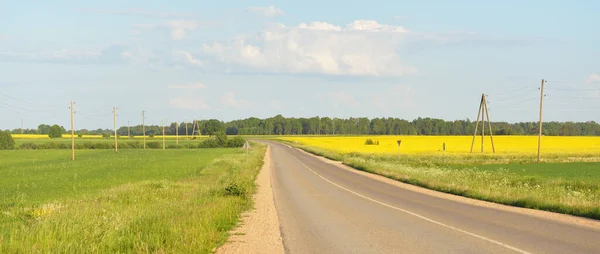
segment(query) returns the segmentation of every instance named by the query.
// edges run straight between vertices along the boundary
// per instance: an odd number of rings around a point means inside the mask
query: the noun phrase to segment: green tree
[[[211,119],[205,122],[203,127],[202,134],[210,136],[213,136],[219,132],[223,131],[224,133],[225,129],[225,124],[222,122],[218,120],[214,119]]]
[[[0,131],[0,150],[10,150],[14,149],[15,144],[11,134],[10,131],[6,130],[8,131]]]
[[[62,128],[59,126],[55,124],[50,129],[48,133],[48,136],[51,138],[61,138],[62,136]]]

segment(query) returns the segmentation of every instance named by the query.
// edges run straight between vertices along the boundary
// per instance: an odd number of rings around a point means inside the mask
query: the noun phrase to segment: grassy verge
[[[356,169],[380,175],[403,182],[447,193],[514,206],[536,209],[568,214],[596,219],[600,219],[600,163],[591,162],[528,164],[520,164],[530,159],[526,156],[520,157],[516,155],[502,156],[485,155],[469,157],[462,160],[457,156],[450,159],[437,156],[405,156],[405,157],[356,154],[342,154],[326,150],[292,143],[287,143],[311,153],[331,159],[339,161]],[[557,155],[554,159],[558,161],[565,159]],[[517,163],[506,163],[513,161]],[[490,160],[496,164],[491,164]]]
[[[241,149],[166,150],[139,150],[123,151],[117,154],[102,150],[82,151],[76,162],[68,162],[68,151],[55,150],[33,151],[0,151],[0,172],[3,176],[0,181],[0,253],[92,253],[96,252],[121,253],[141,252],[176,253],[209,253],[226,241],[229,229],[235,226],[241,213],[251,207],[251,195],[255,190],[254,179],[263,162],[264,147],[256,144],[250,153],[249,164],[245,164],[245,152]]]

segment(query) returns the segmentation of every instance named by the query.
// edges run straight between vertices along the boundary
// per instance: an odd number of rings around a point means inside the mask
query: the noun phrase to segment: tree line
[[[353,118],[337,118],[323,117],[301,118],[288,118],[279,115],[270,118],[260,119],[254,117],[226,122],[214,119],[206,120],[199,120],[195,131],[200,130],[200,134],[212,136],[224,131],[227,135],[470,135],[474,134],[475,124],[470,119],[449,121],[431,118],[418,118],[411,121],[397,118],[374,118],[370,119],[365,117]],[[600,124],[593,121],[587,122],[544,122],[543,135],[552,136],[600,136]],[[516,123],[500,122],[492,122],[493,135],[538,135],[539,122],[520,122]],[[174,122],[165,127],[165,135],[175,135],[178,129],[179,135],[185,136],[187,123],[187,135],[191,136],[194,132],[194,122],[182,122],[178,124]],[[121,126],[116,133],[121,136],[127,136],[130,132],[131,136],[141,136],[143,132],[142,125],[130,126]],[[83,129],[75,131],[78,135],[99,135],[114,132],[109,129],[102,129],[90,130]],[[48,134],[53,126],[42,124],[36,129],[22,130],[27,134]],[[162,135],[162,127],[156,125],[146,125],[146,135]],[[20,128],[10,131],[15,134],[20,133]],[[67,133],[63,126],[59,128],[63,133]],[[489,130],[486,123],[486,132]]]

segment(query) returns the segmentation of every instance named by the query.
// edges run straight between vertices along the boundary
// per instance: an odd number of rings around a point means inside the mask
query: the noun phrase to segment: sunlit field
[[[70,161],[70,150],[22,150],[0,151],[0,237],[0,253],[210,253],[225,242],[228,236],[228,231],[236,225],[242,212],[251,207],[251,197],[255,190],[254,179],[263,163],[265,147],[255,143],[247,159],[245,149],[235,148],[168,150],[125,150],[118,153],[105,150],[80,150],[76,161]]]
[[[397,141],[401,139],[400,154],[434,154],[443,152],[443,144],[446,144],[446,153],[464,154],[470,152],[472,141],[472,136],[379,136],[311,137],[296,136],[292,137],[282,137],[277,139],[290,141],[305,145],[342,153],[389,154],[398,154]],[[600,155],[600,137],[572,137],[544,136],[542,140],[542,152],[549,154],[596,154]],[[503,154],[517,154],[530,155],[537,154],[538,136],[495,136],[494,141],[496,153]],[[493,153],[490,137],[486,135],[484,146],[484,153]],[[477,136],[475,142],[473,153],[481,153],[481,136]],[[379,141],[379,145],[364,145],[367,139]]]
[[[10,134],[15,139],[50,139],[47,134]],[[74,139],[108,139],[101,136],[103,135],[83,135],[80,137],[76,134]],[[143,139],[145,136],[135,136],[132,138],[125,136],[119,136],[119,139]],[[177,139],[178,137],[175,135],[165,135],[165,139]],[[62,138],[71,138],[71,134],[62,134]],[[183,140],[186,139],[186,135],[179,135],[179,138]],[[209,136],[200,136],[196,135],[196,138],[206,138]],[[162,135],[155,135],[154,138],[162,138]],[[193,136],[190,135],[187,138],[192,140]],[[147,140],[151,136],[146,135]],[[111,137],[114,139],[114,136]]]

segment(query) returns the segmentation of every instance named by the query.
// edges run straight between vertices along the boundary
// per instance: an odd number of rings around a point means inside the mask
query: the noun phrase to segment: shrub
[[[14,139],[13,140],[11,133],[10,135],[10,131],[6,130],[8,131],[0,131],[0,150],[10,150],[14,149],[15,146]]]
[[[216,141],[218,145],[218,147],[225,147],[227,144],[227,136],[224,131],[220,131],[216,133],[215,138],[216,136]]]
[[[78,138],[83,138],[83,134],[79,133],[78,136]]]
[[[232,196],[245,197],[248,195],[248,191],[239,183],[235,182],[231,182],[225,187],[223,195],[224,194],[226,196]]]
[[[148,135],[150,139],[151,138],[154,138],[156,136],[154,135],[156,134],[152,133]]]
[[[204,140],[204,141],[200,143],[198,147],[201,148],[216,148],[221,147],[215,138],[211,138],[211,139]]]
[[[147,142],[147,147],[153,149],[155,149],[162,148],[162,144],[159,142]]]
[[[379,145],[379,141],[378,140],[366,139],[364,144],[367,145]]]
[[[19,149],[26,150],[32,150],[39,149],[38,145],[35,144],[35,143],[27,142],[29,143],[24,143],[19,146]]]
[[[102,136],[104,138],[110,138],[111,137],[110,133],[103,133]]]
[[[239,147],[243,147],[246,141],[245,140],[245,139],[240,136],[237,136],[227,141],[227,147],[233,147],[231,148]]]

